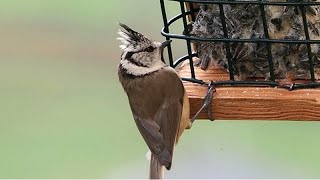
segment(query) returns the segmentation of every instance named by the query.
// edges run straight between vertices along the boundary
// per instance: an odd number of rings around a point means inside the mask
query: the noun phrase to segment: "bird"
[[[162,179],[164,175],[164,167],[169,171],[172,164],[173,151],[175,146],[178,142],[183,132],[187,127],[191,127],[191,123],[189,118],[190,114],[190,107],[187,93],[179,76],[175,70],[164,63],[163,50],[172,40],[161,42],[153,41],[142,34],[133,30],[125,24],[119,23],[121,27],[118,33],[121,37],[117,38],[123,43],[119,46],[122,51],[121,59],[118,68],[118,74],[119,80],[128,98],[134,120],[140,133],[145,141],[151,152],[149,179]]]

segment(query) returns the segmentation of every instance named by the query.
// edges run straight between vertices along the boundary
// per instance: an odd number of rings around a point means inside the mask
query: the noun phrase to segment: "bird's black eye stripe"
[[[132,57],[133,53],[131,52],[127,52],[125,58],[123,59],[130,59]]]
[[[153,52],[155,48],[153,46],[150,46],[144,50],[147,52]]]

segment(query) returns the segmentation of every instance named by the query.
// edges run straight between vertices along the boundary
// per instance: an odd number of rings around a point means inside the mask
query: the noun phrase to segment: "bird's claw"
[[[213,118],[210,106],[213,98],[213,94],[217,91],[216,90],[213,85],[213,82],[211,81],[208,86],[208,90],[204,100],[204,102],[205,100],[204,105],[207,110],[208,116],[211,121],[214,121],[214,118]]]
[[[195,114],[191,120],[191,124],[193,123],[198,116],[202,110],[206,108],[208,113],[208,116],[211,121],[214,121],[214,119],[211,112],[210,107],[210,103],[211,105],[213,95],[216,91],[216,88],[215,90],[212,80],[208,85],[208,89],[206,94],[204,98],[204,103],[203,105],[196,114]]]
[[[207,107],[207,111],[208,115],[210,121],[214,121],[215,120],[212,115],[212,113],[210,107]]]

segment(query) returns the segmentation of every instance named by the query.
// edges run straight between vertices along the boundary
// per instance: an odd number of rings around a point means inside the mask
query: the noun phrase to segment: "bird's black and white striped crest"
[[[121,23],[118,24],[124,29],[119,29],[118,33],[120,36],[120,37],[116,39],[120,40],[123,44],[119,46],[122,50],[130,52],[135,52],[139,51],[149,45],[152,44],[152,41],[140,33],[137,32],[133,30],[126,25]]]

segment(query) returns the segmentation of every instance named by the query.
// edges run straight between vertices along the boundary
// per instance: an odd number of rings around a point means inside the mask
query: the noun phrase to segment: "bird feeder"
[[[310,2],[300,1],[266,1],[262,0],[258,1],[237,1],[215,0],[174,0],[180,8],[181,13],[168,20],[166,10],[165,0],[160,0],[164,26],[161,33],[168,41],[169,39],[184,41],[186,49],[186,55],[178,59],[173,59],[172,46],[168,46],[168,57],[171,67],[176,68],[183,81],[185,87],[189,97],[191,112],[190,116],[193,117],[202,106],[204,102],[204,98],[207,92],[209,81],[217,89],[213,95],[211,103],[209,107],[212,117],[209,117],[206,109],[199,114],[198,119],[245,120],[292,120],[311,121],[320,120],[320,84],[315,75],[313,64],[314,60],[310,53],[312,44],[320,44],[320,40],[310,40],[307,25],[306,15],[304,9],[309,6],[320,5],[320,3],[315,1]],[[197,52],[197,48],[193,42],[219,42],[225,43],[226,51],[228,55],[228,63],[233,63],[230,59],[230,43],[237,42],[265,43],[268,49],[267,57],[270,69],[270,79],[237,80],[234,76],[232,68],[227,71],[218,67],[214,67],[204,70],[194,65],[195,61],[199,58]],[[273,65],[271,47],[272,43],[293,44],[304,44],[307,46],[310,69],[310,79],[298,80],[294,84],[286,86],[281,85],[274,75],[275,74]],[[251,39],[231,38],[227,35],[226,28],[225,17],[223,9],[225,5],[231,5],[244,4],[253,4],[260,7],[261,18],[263,22],[264,38],[256,39]],[[269,37],[265,14],[265,6],[295,6],[302,9],[302,16],[305,36],[305,40],[295,40],[273,39]],[[188,23],[195,20],[196,16],[199,11],[199,3],[213,4],[219,6],[222,25],[225,37],[220,38],[205,38],[192,36],[188,32],[190,28]],[[181,21],[184,22],[180,34],[176,34],[170,33],[170,26]]]

